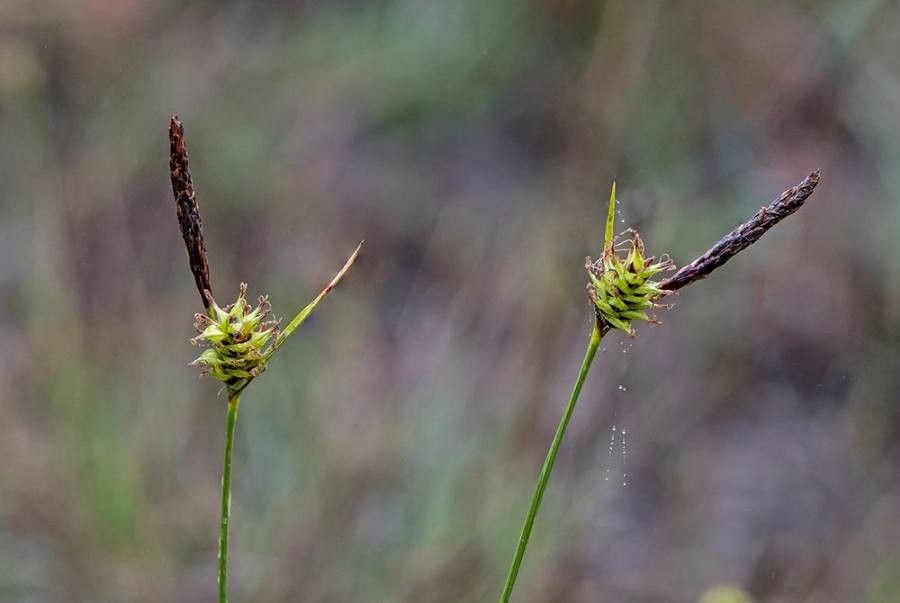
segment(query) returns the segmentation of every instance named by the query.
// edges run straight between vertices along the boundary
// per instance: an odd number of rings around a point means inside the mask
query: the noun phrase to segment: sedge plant
[[[235,302],[222,307],[214,299],[210,282],[209,269],[198,204],[189,168],[183,126],[177,116],[172,116],[169,129],[170,149],[170,173],[179,224],[186,246],[190,265],[205,311],[195,315],[194,325],[198,335],[190,341],[206,348],[191,364],[199,366],[202,372],[223,383],[227,398],[226,426],[221,487],[221,511],[218,545],[218,603],[227,603],[229,534],[233,445],[237,418],[242,393],[254,379],[264,372],[275,353],[316,308],[329,292],[335,288],[356,260],[361,247],[361,242],[326,287],[282,328],[273,317],[267,296],[260,296],[255,307],[247,301],[247,285],[241,282]]]
[[[658,259],[646,256],[643,243],[638,233],[630,228],[618,237],[614,236],[614,220],[616,213],[616,187],[613,181],[605,224],[604,245],[601,257],[595,261],[588,257],[586,261],[588,295],[595,317],[585,353],[571,393],[548,449],[524,522],[499,603],[509,603],[543,497],[548,485],[558,452],[575,409],[576,404],[602,338],[612,330],[619,330],[634,337],[634,323],[638,321],[659,322],[652,312],[654,308],[671,306],[659,303],[663,297],[705,277],[732,257],[755,242],[774,225],[801,207],[819,182],[820,174],[816,170],[797,185],[787,190],[747,221],[722,238],[705,253],[667,279],[656,280],[662,273],[675,270],[674,262],[665,254]]]

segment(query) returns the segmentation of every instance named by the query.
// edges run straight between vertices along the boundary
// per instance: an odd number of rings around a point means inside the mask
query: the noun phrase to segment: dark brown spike
[[[178,117],[173,115],[170,122],[169,132],[170,148],[170,173],[179,224],[187,250],[191,270],[205,308],[209,310],[210,300],[204,292],[212,292],[206,250],[202,230],[202,224],[188,164],[188,157],[184,137],[184,128]]]
[[[671,277],[660,282],[658,286],[661,290],[675,291],[707,276],[715,269],[758,240],[771,228],[780,221],[800,208],[812,193],[821,178],[818,170],[813,172],[797,185],[785,191],[775,200],[747,221],[725,236],[704,254],[680,269]]]

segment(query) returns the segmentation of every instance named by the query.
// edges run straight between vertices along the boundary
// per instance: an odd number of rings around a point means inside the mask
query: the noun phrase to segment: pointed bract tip
[[[616,205],[616,181],[613,179],[609,201],[608,213],[605,226],[604,243],[604,253],[611,252],[613,245],[614,228]]]

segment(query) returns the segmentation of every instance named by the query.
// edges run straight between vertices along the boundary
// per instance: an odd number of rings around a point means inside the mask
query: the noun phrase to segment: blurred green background
[[[200,309],[169,192],[167,125],[173,112],[184,120],[218,299],[232,300],[241,281],[270,296],[277,315],[290,316],[322,287],[361,238],[367,241],[358,265],[244,397],[237,435],[232,534],[233,602],[492,602],[498,596],[537,472],[581,358],[592,318],[584,290],[583,257],[600,253],[604,205],[612,177],[618,178],[623,226],[637,226],[652,252],[668,251],[680,265],[817,167],[824,181],[805,208],[708,280],[684,290],[660,326],[607,337],[575,415],[515,595],[516,602],[688,602],[742,600],[732,584],[759,601],[900,602],[900,269],[900,6],[891,0],[618,2],[546,0],[332,2],[12,1],[0,4],[0,598],[10,602],[208,602],[215,597],[215,556],[225,399],[191,367],[192,314]]]

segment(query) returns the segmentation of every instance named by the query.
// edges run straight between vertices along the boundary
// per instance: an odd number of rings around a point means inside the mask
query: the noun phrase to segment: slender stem
[[[224,455],[224,465],[222,481],[220,533],[218,545],[218,573],[219,603],[227,603],[227,572],[229,523],[231,502],[231,474],[233,443],[240,399],[240,392],[229,394]]]
[[[583,384],[586,378],[602,337],[606,334],[608,328],[600,324],[599,319],[593,329],[580,370],[567,405],[561,418],[552,441],[539,476],[534,494],[526,517],[504,589],[500,599],[500,603],[507,603],[510,599],[528,543],[536,516],[540,507],[555,461],[559,449],[572,415]]]

